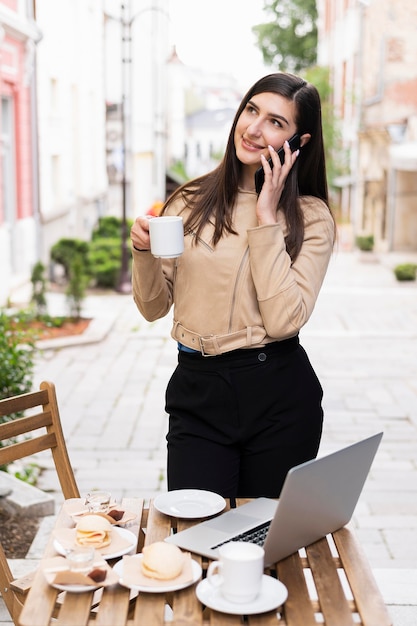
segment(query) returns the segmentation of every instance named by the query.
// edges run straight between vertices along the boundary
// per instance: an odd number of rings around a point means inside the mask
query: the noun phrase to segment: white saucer
[[[114,566],[113,569],[119,576],[119,584],[133,590],[150,593],[161,593],[173,591],[185,588],[195,583],[202,575],[202,568],[197,562],[191,559],[192,575],[192,579],[185,582],[180,579],[180,583],[175,579],[168,581],[164,584],[155,585],[155,586],[136,584],[129,584],[123,580],[123,560],[118,561]],[[131,558],[141,560],[143,556],[142,554],[136,554]]]
[[[161,494],[154,501],[155,508],[159,511],[169,516],[186,519],[197,519],[211,516],[223,510],[226,506],[226,502],[223,497],[213,492],[195,489],[185,489],[181,490],[176,490]]]
[[[261,591],[257,598],[251,602],[247,603],[236,603],[227,601],[221,594],[220,590],[212,585],[205,579],[199,583],[196,589],[196,594],[201,603],[212,609],[225,613],[239,615],[248,615],[262,613],[272,610],[283,604],[286,600],[288,595],[287,588],[279,581],[273,577],[264,575],[262,579]]]
[[[62,584],[50,583],[52,587],[60,591],[65,591],[73,593],[81,593],[94,591],[98,589],[101,585],[81,585],[67,584],[69,585]]]

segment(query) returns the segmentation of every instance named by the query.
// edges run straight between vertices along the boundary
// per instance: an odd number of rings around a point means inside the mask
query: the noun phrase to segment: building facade
[[[39,252],[40,242],[37,173],[36,110],[35,60],[36,48],[41,38],[41,34],[35,23],[32,3],[17,0],[0,0],[0,87],[1,101],[0,124],[1,141],[0,196],[0,304],[6,302],[11,291],[26,279]]]
[[[0,175],[0,307],[13,300],[19,287],[26,286],[24,294],[26,298],[33,266],[39,260],[50,270],[50,249],[61,237],[89,240],[99,218],[104,215],[132,218],[160,205],[167,195],[182,180],[169,174],[175,164],[181,163],[189,178],[214,168],[224,148],[232,119],[241,97],[231,76],[208,75],[200,69],[185,67],[175,55],[170,28],[169,0],[30,0],[0,0],[0,91],[2,98],[0,121],[2,156]]]
[[[55,242],[64,237],[89,239],[99,217],[106,213],[107,191],[107,180],[105,150],[105,109],[103,43],[103,17],[101,3],[94,0],[36,0],[36,22],[42,33],[42,39],[37,48],[37,64],[39,171],[40,216],[42,235],[41,259],[45,264],[49,264],[49,250]]]
[[[377,250],[417,251],[417,66],[415,61],[417,57],[417,4],[412,0],[400,0],[394,3],[389,0],[318,0],[319,24],[319,40],[318,63],[330,67],[335,110],[340,122],[344,149],[347,155],[347,173],[339,179],[339,207],[343,220],[353,224],[353,235],[373,234]]]

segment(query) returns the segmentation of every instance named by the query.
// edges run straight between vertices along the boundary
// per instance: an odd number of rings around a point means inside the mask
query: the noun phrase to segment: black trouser
[[[238,350],[215,357],[204,357],[197,353],[179,352],[178,365],[169,382],[166,393],[166,410],[169,415],[168,450],[168,489],[198,488],[216,492],[225,497],[278,497],[288,470],[296,465],[316,457],[321,437],[323,416],[321,404],[322,388],[304,350],[299,344],[298,336],[257,349]]]

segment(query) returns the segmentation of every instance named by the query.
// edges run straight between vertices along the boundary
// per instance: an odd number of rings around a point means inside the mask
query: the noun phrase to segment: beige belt
[[[223,335],[210,335],[202,336],[187,329],[178,322],[174,322],[172,333],[173,338],[187,346],[201,352],[203,356],[211,356],[218,355],[236,349],[245,348],[262,344],[266,336],[265,328],[256,326],[252,327],[248,327],[239,331]]]

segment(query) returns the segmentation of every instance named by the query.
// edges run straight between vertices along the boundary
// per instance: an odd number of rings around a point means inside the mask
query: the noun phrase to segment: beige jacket
[[[174,303],[172,337],[183,344],[209,355],[219,354],[238,348],[253,347],[295,336],[311,315],[328,266],[334,243],[334,231],[333,220],[327,206],[317,198],[305,197],[301,199],[305,220],[305,234],[303,246],[293,265],[286,251],[284,240],[286,225],[281,211],[277,225],[258,226],[255,212],[257,197],[255,192],[240,191],[238,197],[233,225],[239,235],[225,235],[214,249],[211,243],[212,227],[207,224],[198,245],[192,245],[193,235],[186,235],[184,254],[176,259],[155,259],[150,252],[133,251],[133,296],[138,309],[149,322],[166,316]],[[178,214],[183,206],[177,202],[170,207],[170,214]]]

